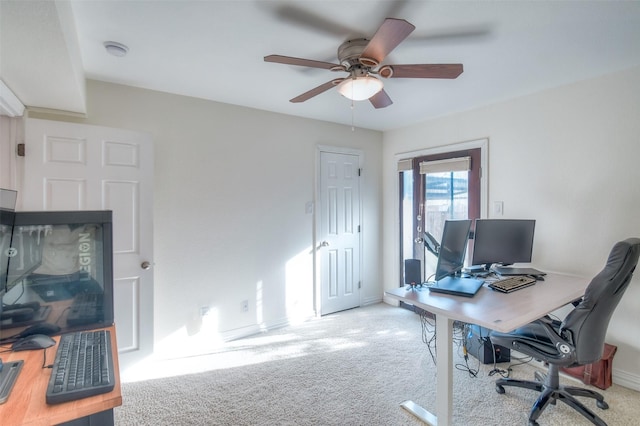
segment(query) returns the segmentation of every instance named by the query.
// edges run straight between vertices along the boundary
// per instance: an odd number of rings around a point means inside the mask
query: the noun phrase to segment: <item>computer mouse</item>
[[[40,334],[35,334],[20,339],[13,343],[12,348],[13,351],[20,351],[29,350],[44,349],[52,346],[56,344],[55,340],[48,336]]]
[[[51,336],[59,332],[60,332],[61,328],[57,325],[50,323],[43,322],[32,325],[21,332],[15,337],[21,338],[26,337],[32,335],[39,334],[49,336]]]

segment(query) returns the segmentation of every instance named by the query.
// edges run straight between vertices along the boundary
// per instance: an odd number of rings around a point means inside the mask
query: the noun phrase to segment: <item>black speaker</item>
[[[422,283],[421,274],[421,263],[419,259],[405,259],[404,264],[404,280],[405,284],[418,285]]]

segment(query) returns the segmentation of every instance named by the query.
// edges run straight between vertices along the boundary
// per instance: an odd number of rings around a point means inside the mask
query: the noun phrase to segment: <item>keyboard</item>
[[[493,289],[505,293],[509,293],[532,285],[536,283],[536,279],[531,277],[523,276],[511,276],[511,277],[491,282],[488,286]]]
[[[114,389],[115,381],[112,353],[110,331],[106,330],[81,331],[66,333],[61,336],[46,393],[46,404],[55,404],[79,399],[109,392]]]
[[[81,292],[75,296],[67,317],[67,324],[71,326],[93,324],[98,323],[104,320],[103,307],[103,295],[99,293],[89,293]]]

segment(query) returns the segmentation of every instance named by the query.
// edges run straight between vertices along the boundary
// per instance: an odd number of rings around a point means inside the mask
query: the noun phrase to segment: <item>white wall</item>
[[[238,337],[313,314],[313,215],[305,214],[305,203],[314,200],[316,149],[318,145],[346,147],[363,151],[365,164],[362,183],[364,246],[362,299],[364,303],[382,300],[381,267],[381,171],[382,133],[344,126],[102,82],[87,81],[88,115],[87,120],[67,119],[87,123],[142,131],[152,134],[155,150],[154,241],[155,273],[154,303],[156,352],[159,357],[187,355],[206,351],[217,338]],[[209,306],[213,315],[202,323],[199,312],[201,306]],[[249,313],[241,312],[242,300],[249,300]]]
[[[623,72],[539,93],[475,110],[431,120],[411,127],[385,133],[383,148],[384,253],[383,257],[385,290],[397,286],[398,269],[397,238],[397,175],[395,171],[394,154],[484,138],[489,138],[489,206],[495,201],[504,201],[504,218],[533,218],[537,220],[533,263],[545,271],[558,271],[590,277],[600,271],[614,242],[629,237],[640,237],[640,116],[640,68]],[[607,341],[620,347],[613,363],[617,383],[640,389],[640,326],[636,318],[640,309],[640,274],[637,274],[610,322]]]

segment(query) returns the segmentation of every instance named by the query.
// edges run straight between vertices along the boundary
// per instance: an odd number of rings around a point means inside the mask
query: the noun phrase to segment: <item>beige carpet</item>
[[[123,406],[115,409],[116,425],[414,425],[421,423],[398,405],[409,398],[429,410],[435,409],[435,367],[427,346],[423,343],[420,317],[410,311],[380,304],[326,316],[320,319],[231,342],[214,354],[158,364],[157,369],[173,375],[177,364],[197,373],[123,384]],[[454,370],[454,425],[526,425],[530,408],[536,397],[534,392],[518,389],[508,389],[505,395],[496,394],[493,384],[496,376],[488,377],[494,365],[484,365],[469,357],[470,368],[479,370],[476,378],[463,370]],[[611,426],[637,424],[640,417],[640,393],[615,385],[604,392],[610,410],[599,410],[591,400],[586,403]],[[548,407],[539,420],[541,425],[589,425],[587,421],[564,404]],[[532,378],[535,369],[531,364],[513,367],[512,377]],[[456,347],[456,363],[463,365],[464,361]],[[498,364],[503,369],[509,364]]]

